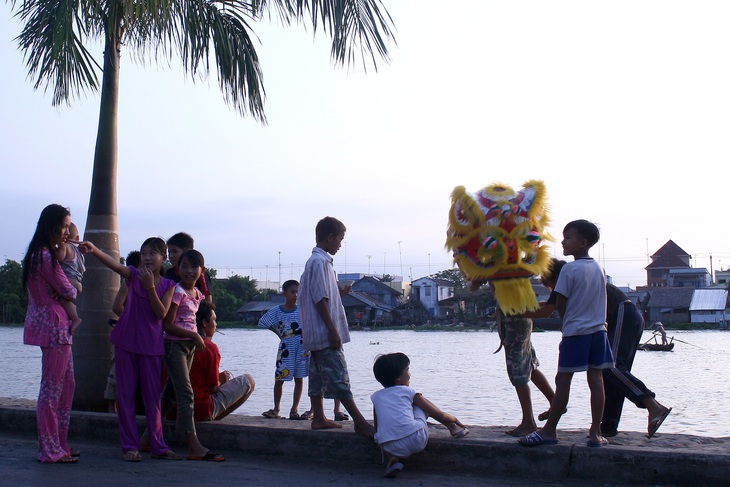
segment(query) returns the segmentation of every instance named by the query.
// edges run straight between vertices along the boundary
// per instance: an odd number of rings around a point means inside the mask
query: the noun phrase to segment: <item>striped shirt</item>
[[[350,339],[348,325],[338,286],[332,258],[325,250],[315,246],[306,265],[300,280],[298,295],[304,349],[310,351],[317,351],[329,347],[328,330],[322,318],[316,308],[316,303],[326,298],[330,315],[337,329],[342,343],[348,343]]]

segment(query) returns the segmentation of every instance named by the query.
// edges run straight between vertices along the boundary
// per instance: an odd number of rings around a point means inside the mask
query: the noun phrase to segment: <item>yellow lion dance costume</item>
[[[539,306],[529,278],[547,271],[549,264],[549,256],[544,241],[553,240],[546,230],[549,223],[544,182],[530,179],[519,192],[499,183],[493,184],[473,194],[467,192],[463,186],[456,187],[453,192],[447,233],[446,248],[453,251],[454,260],[468,280],[478,284],[488,280],[494,284],[495,298],[502,311],[509,316],[536,310]]]

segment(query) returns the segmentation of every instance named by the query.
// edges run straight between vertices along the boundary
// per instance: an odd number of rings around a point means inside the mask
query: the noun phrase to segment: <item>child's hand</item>
[[[141,266],[139,269],[139,278],[141,283],[145,290],[148,290],[155,287],[154,282],[154,276],[152,272],[145,266]]]
[[[193,339],[195,352],[200,351],[205,349],[205,343],[201,336],[199,334],[195,334],[195,336]]]
[[[98,250],[94,244],[88,241],[84,241],[79,243],[78,247],[81,252],[85,254],[89,253],[92,254],[97,250]]]

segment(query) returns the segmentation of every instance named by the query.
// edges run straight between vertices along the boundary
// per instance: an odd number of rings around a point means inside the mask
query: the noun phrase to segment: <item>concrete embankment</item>
[[[595,480],[604,483],[633,483],[675,485],[726,485],[730,476],[730,437],[714,438],[658,433],[652,440],[637,432],[623,432],[611,440],[611,444],[601,448],[587,447],[587,430],[559,430],[561,442],[557,445],[528,448],[518,445],[515,439],[504,434],[505,427],[470,426],[470,434],[462,439],[453,439],[441,425],[432,425],[429,445],[426,451],[408,460],[408,467],[429,470],[453,470],[544,480],[575,479]],[[380,466],[381,452],[372,441],[355,434],[351,422],[345,422],[341,430],[312,431],[306,421],[273,420],[257,417],[234,415],[220,422],[198,423],[198,433],[203,443],[210,448],[226,452],[229,457],[237,452],[249,455],[304,455],[310,459],[336,463]],[[70,440],[92,440],[118,444],[117,418],[114,414],[73,411],[69,436]],[[7,434],[36,435],[35,410],[31,401],[0,398],[0,431]],[[165,423],[165,438],[173,438],[173,423]],[[140,428],[144,423],[143,418],[139,417]]]

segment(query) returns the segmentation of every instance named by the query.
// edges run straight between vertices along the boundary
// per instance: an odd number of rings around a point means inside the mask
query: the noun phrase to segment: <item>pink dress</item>
[[[72,338],[69,332],[70,320],[60,303],[54,297],[53,291],[64,299],[72,300],[76,299],[76,290],[70,283],[63,272],[60,265],[47,249],[42,249],[39,264],[29,272],[27,284],[28,304],[24,330],[24,344],[40,346],[42,351],[42,372],[40,388],[37,404],[37,425],[39,437],[39,449],[38,460],[45,463],[55,462],[69,453],[67,438],[72,400],[75,387],[71,346]]]

